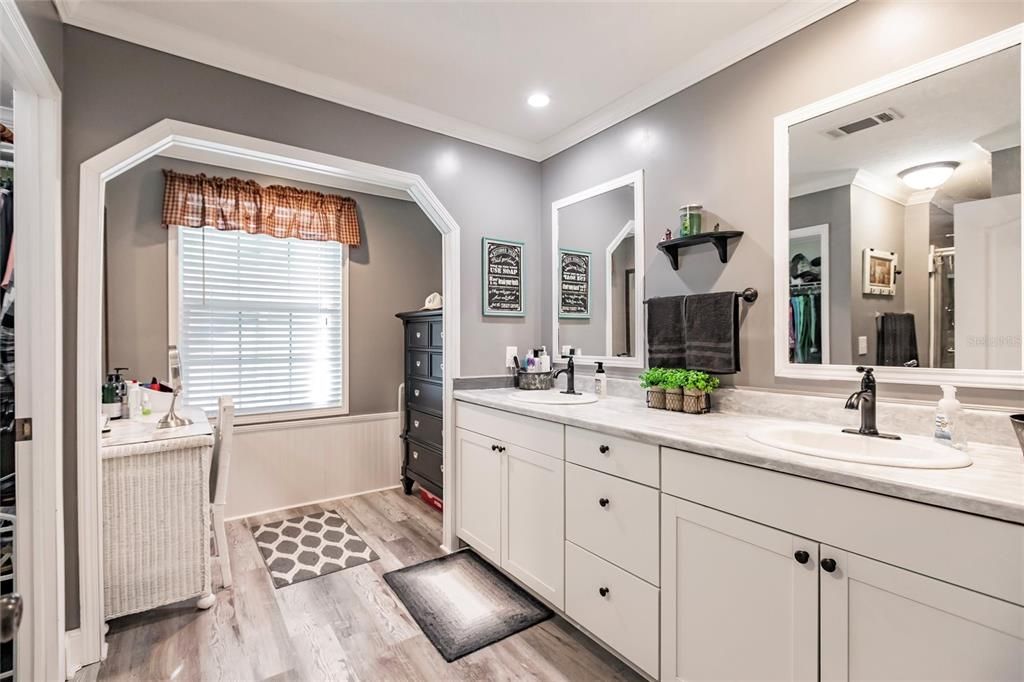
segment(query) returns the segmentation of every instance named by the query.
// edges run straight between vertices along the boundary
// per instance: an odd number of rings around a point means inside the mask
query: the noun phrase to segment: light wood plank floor
[[[439,555],[440,514],[397,489],[230,522],[228,528],[234,587],[217,591],[217,602],[209,611],[199,611],[190,605],[172,606],[112,621],[108,640],[108,659],[82,671],[75,680],[317,680],[639,680],[637,674],[557,617],[449,664],[439,655],[382,578],[383,573]],[[321,510],[336,509],[377,552],[381,560],[275,590],[249,529],[262,523]],[[214,565],[215,581],[220,573]]]

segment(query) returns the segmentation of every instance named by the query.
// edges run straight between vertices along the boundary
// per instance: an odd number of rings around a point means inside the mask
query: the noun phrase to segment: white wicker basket
[[[210,592],[210,510],[209,475],[213,436],[194,436],[103,448],[103,497],[104,614],[109,619],[188,599]]]

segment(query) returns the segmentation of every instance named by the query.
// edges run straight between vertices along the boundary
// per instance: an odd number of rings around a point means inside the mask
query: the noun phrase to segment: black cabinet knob
[[[494,451],[498,451],[499,447],[497,444],[492,444],[491,446],[491,450]]]
[[[602,507],[606,507],[608,506],[610,502],[608,498],[600,498],[599,501],[599,505]]]
[[[603,454],[605,454],[609,452],[610,448],[608,445],[603,444],[599,446],[599,452]]]
[[[504,452],[506,449],[506,447],[504,446],[499,446],[498,449],[499,452]]]
[[[808,552],[803,550],[799,550],[795,552],[794,557],[798,563],[802,564],[806,564],[809,560],[810,557]]]
[[[825,558],[820,561],[820,565],[822,569],[829,573],[831,573],[835,571],[837,567],[837,564],[835,560],[831,558]]]
[[[600,596],[605,597],[610,593],[610,589],[606,587],[601,587],[600,586],[599,591]]]

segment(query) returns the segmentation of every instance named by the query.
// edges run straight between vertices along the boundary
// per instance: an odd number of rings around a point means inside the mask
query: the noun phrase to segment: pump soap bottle
[[[596,363],[597,367],[595,373],[595,393],[599,399],[607,397],[607,375],[603,367],[603,361],[597,361]]]
[[[956,397],[956,386],[948,385],[940,385],[944,395],[938,402],[935,414],[935,426],[934,437],[936,441],[960,449],[966,449],[966,440],[962,422],[962,405]]]

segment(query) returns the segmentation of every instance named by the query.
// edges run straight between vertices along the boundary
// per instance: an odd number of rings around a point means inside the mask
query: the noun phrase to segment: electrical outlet
[[[866,336],[858,336],[858,355],[865,355],[868,353],[867,338]]]
[[[518,355],[518,350],[517,346],[507,346],[506,349],[505,363],[507,368],[514,368],[515,366],[514,360]]]

